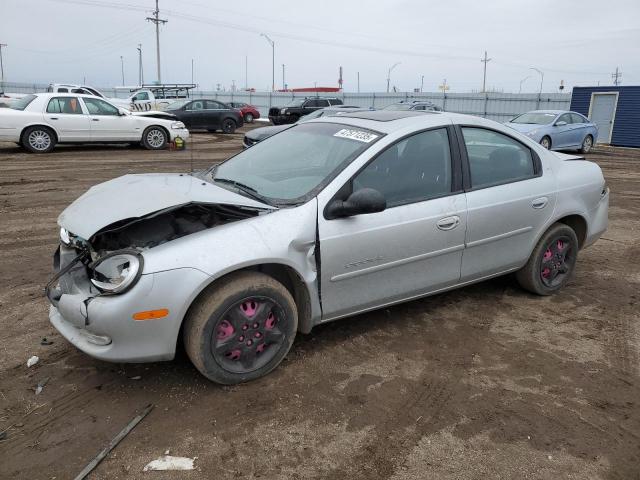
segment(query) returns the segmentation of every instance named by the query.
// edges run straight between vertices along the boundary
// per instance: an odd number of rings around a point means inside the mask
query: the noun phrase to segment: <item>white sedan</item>
[[[12,103],[10,108],[0,108],[0,141],[16,142],[32,153],[46,153],[51,151],[57,143],[94,143],[123,142],[140,143],[148,149],[156,150],[164,148],[179,137],[183,140],[188,139],[189,133],[184,124],[166,113],[147,112],[143,114],[134,114],[103,99],[88,95],[55,93],[45,93],[28,95]]]

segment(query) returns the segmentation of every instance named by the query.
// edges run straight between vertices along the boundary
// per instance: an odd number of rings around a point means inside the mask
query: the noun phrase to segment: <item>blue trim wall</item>
[[[589,109],[592,92],[619,92],[616,114],[614,122],[611,141],[611,145],[631,147],[640,147],[640,86],[602,86],[598,87],[573,87],[570,110],[578,112],[586,116],[589,114]]]

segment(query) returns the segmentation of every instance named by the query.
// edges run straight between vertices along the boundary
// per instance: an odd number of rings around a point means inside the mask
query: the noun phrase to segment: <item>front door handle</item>
[[[441,219],[437,222],[437,228],[441,230],[446,231],[451,230],[457,227],[460,223],[460,218],[456,215],[448,217]]]
[[[50,117],[50,120],[58,120],[58,117]]]
[[[92,117],[92,121],[97,122],[101,120],[94,118],[93,119]]]
[[[540,209],[544,208],[547,204],[548,202],[548,198],[546,197],[541,197],[533,200],[531,204],[534,209]]]

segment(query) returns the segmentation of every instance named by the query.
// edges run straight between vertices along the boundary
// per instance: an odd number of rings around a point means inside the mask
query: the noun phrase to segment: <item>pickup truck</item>
[[[294,99],[290,103],[283,107],[273,107],[269,109],[269,120],[275,125],[279,125],[295,123],[301,117],[322,108],[343,104],[342,100],[335,98],[317,98]]]
[[[100,91],[92,87],[82,85],[68,84],[50,84],[46,91],[53,93],[76,93],[92,95],[103,98],[119,106],[127,109],[133,112],[142,112],[156,110],[164,110],[171,103],[176,100],[172,98],[157,98],[151,89],[141,89],[134,92],[127,98],[111,98],[107,97]]]

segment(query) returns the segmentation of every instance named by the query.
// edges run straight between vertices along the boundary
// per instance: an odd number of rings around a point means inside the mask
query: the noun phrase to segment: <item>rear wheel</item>
[[[244,115],[244,122],[249,123],[253,123],[254,119],[254,117],[252,113],[248,113]]]
[[[146,129],[143,134],[142,138],[142,142],[145,148],[152,150],[157,150],[164,149],[168,142],[168,136],[166,132],[163,128],[155,126],[151,126]]]
[[[46,127],[37,126],[27,128],[23,134],[21,142],[22,146],[32,153],[48,153],[52,151],[56,143],[55,135],[52,130]]]
[[[228,118],[224,120],[223,119],[222,128],[223,132],[229,134],[230,134],[234,133],[236,128],[236,124],[234,120]]]
[[[524,289],[539,295],[551,295],[563,287],[570,279],[574,272],[578,249],[578,239],[573,229],[563,223],[556,223],[544,234],[535,247],[526,265],[515,274],[519,283]]]
[[[185,348],[192,362],[201,373],[209,379],[222,384],[235,384],[259,378],[267,374],[280,364],[290,349],[297,330],[297,309],[291,294],[284,286],[269,276],[256,272],[239,272],[226,278],[223,284],[214,286],[202,296],[190,310],[185,322],[184,333]]]
[[[552,144],[549,136],[545,136],[541,139],[540,143],[544,148],[548,150],[550,149]]]
[[[580,152],[584,154],[588,153],[591,149],[593,145],[593,138],[591,135],[587,135],[583,141]]]

